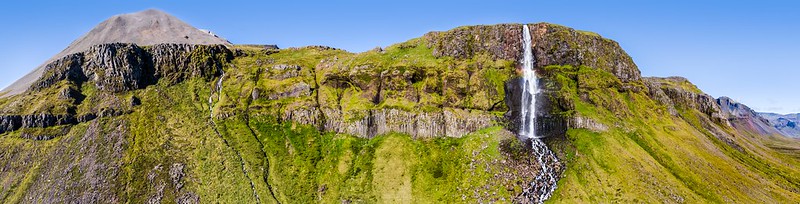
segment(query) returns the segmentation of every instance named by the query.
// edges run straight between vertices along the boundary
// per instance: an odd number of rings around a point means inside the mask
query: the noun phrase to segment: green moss
[[[702,94],[703,92],[693,84],[687,80],[686,80],[682,78],[677,79],[669,78],[650,78],[656,80],[663,86],[671,87],[687,91],[698,94]]]
[[[206,75],[177,83],[160,82],[144,89],[123,93],[106,93],[89,84],[77,85],[63,82],[30,95],[0,99],[0,105],[12,113],[67,113],[73,108],[77,115],[112,109],[126,112],[122,116],[96,119],[101,136],[116,136],[111,132],[120,131],[125,141],[118,178],[119,188],[112,190],[123,202],[140,203],[159,193],[167,202],[191,193],[210,203],[339,203],[346,201],[361,203],[463,203],[508,202],[533,180],[531,172],[538,167],[529,151],[522,146],[511,133],[498,126],[474,132],[460,138],[420,138],[394,133],[365,138],[342,134],[320,132],[318,127],[285,120],[290,111],[305,110],[313,114],[337,109],[345,122],[361,121],[370,110],[392,108],[414,113],[461,109],[468,111],[500,115],[508,109],[503,102],[505,82],[515,76],[515,62],[495,58],[471,46],[479,41],[467,39],[468,58],[433,57],[433,48],[426,39],[419,38],[377,50],[357,54],[319,47],[307,47],[265,51],[259,48],[238,45],[242,55],[223,66],[222,91],[215,88],[220,73],[214,70]],[[791,154],[796,141],[787,141],[741,132],[728,127],[719,127],[731,141],[721,139],[706,129],[708,117],[695,110],[679,109],[679,117],[664,114],[663,107],[635,88],[642,88],[641,81],[622,82],[606,66],[616,58],[607,52],[602,55],[589,52],[584,57],[603,67],[573,66],[546,66],[537,71],[546,79],[545,89],[555,91],[551,98],[557,107],[552,112],[566,117],[579,116],[604,125],[608,130],[569,129],[563,138],[548,138],[548,144],[561,156],[567,167],[550,202],[591,203],[688,202],[792,203],[800,199],[796,192],[800,185],[797,154]],[[74,125],[66,134],[45,142],[24,139],[23,134],[56,134],[60,127],[26,129],[0,135],[0,154],[15,158],[0,161],[0,165],[13,167],[14,171],[1,179],[0,197],[2,202],[23,202],[27,191],[41,180],[43,161],[67,161],[83,154],[52,155],[54,145],[65,143],[73,151],[92,146],[104,151],[112,147],[100,140],[80,140],[91,124]],[[573,49],[585,49],[585,43],[599,38],[596,34],[578,31],[580,39],[573,39],[575,32],[555,26],[550,33]],[[179,190],[168,170],[175,164],[185,164],[183,186]],[[78,106],[74,100],[56,98],[66,88],[78,90],[87,98]],[[288,97],[273,97],[304,83],[309,86],[308,92]],[[690,82],[667,81],[666,85],[699,92]],[[190,56],[196,63],[213,57],[205,51],[197,51]],[[83,173],[75,167],[69,170],[76,184]],[[141,99],[142,105],[131,107],[129,99],[134,96]],[[605,44],[597,49],[616,49],[617,44]],[[69,192],[81,192],[82,188],[74,187]],[[320,123],[309,118],[307,123]],[[745,149],[735,148],[730,141]]]
[[[681,118],[663,114],[658,104],[643,93],[622,90],[618,81],[611,79],[609,73],[586,67],[552,66],[544,68],[545,77],[558,83],[560,97],[570,98],[578,115],[606,125],[610,129],[601,133],[580,129],[568,130],[567,138],[575,149],[556,146],[556,152],[575,151],[572,155],[567,152],[567,169],[551,202],[733,202],[761,202],[767,200],[779,202],[797,199],[796,195],[784,192],[795,188],[792,175],[797,171],[782,168],[780,163],[796,163],[790,159],[776,157],[762,149],[751,153],[740,152],[709,134],[701,120],[707,120],[703,114],[693,110],[680,110]],[[736,137],[732,139],[740,144],[756,144],[764,142],[760,137]],[[770,163],[777,172],[761,168],[763,163]],[[747,189],[765,189],[760,194]],[[772,180],[766,184],[753,178]],[[731,131],[731,135],[742,134]]]
[[[410,136],[398,134],[383,135],[368,139],[335,134],[322,134],[310,127],[293,124],[273,124],[269,118],[259,118],[250,122],[264,144],[264,149],[271,161],[269,180],[279,199],[283,202],[340,202],[344,200],[360,202],[464,202],[462,195],[467,197],[466,203],[475,198],[465,192],[455,189],[472,190],[484,190],[482,186],[498,181],[491,179],[497,173],[509,170],[491,161],[506,159],[500,152],[499,143],[506,140],[514,140],[513,136],[498,134],[501,128],[496,127],[481,131],[463,138],[438,138],[430,140],[413,140]],[[503,188],[514,181],[508,181],[502,185],[492,185],[488,192],[496,195],[495,199],[511,197],[512,193]],[[479,164],[481,168],[470,168]]]

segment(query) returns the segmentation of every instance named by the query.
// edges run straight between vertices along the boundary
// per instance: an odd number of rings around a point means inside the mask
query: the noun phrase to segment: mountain
[[[794,138],[800,137],[800,126],[797,124],[800,123],[800,114],[797,113],[793,114],[785,114],[785,115],[773,113],[757,113],[762,117],[768,120],[770,124],[783,134],[790,137],[796,137]]]
[[[93,46],[98,45],[112,43],[128,43],[143,46],[168,43],[171,44],[198,44],[207,45],[212,44],[231,45],[228,41],[215,35],[208,31],[198,29],[168,14],[158,10],[152,9],[134,13],[114,16],[102,22],[90,31],[74,41],[65,49],[48,60],[23,77],[1,91],[0,96],[10,96],[22,93],[35,81],[41,77],[46,65],[67,55],[84,51]]]
[[[643,77],[631,57],[616,42],[594,33],[547,23],[462,26],[447,31],[431,32],[408,41],[360,53],[323,46],[278,49],[272,46],[189,43],[144,44],[117,42],[93,45],[50,61],[21,93],[0,98],[0,199],[3,203],[199,203],[536,203],[542,201],[561,203],[665,203],[797,203],[800,199],[800,140],[785,137],[748,107],[725,97],[713,98],[682,77]],[[534,139],[518,133],[522,126],[535,125]],[[526,65],[534,68],[535,87],[524,73]],[[160,18],[161,12],[140,12],[141,19]]]

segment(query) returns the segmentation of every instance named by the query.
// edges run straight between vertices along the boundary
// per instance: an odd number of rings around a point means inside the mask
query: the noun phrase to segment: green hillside
[[[54,62],[27,93],[0,99],[0,201],[4,203],[61,202],[140,203],[440,203],[529,202],[519,195],[533,182],[540,165],[509,127],[514,122],[507,118],[507,82],[516,78],[521,32],[520,23],[483,26],[467,26],[424,36],[384,48],[356,54],[324,46],[278,49],[260,46],[168,45],[144,46],[113,44],[94,47],[89,51]],[[547,164],[562,174],[550,203],[800,203],[800,141],[736,125],[746,121],[729,117],[710,96],[704,94],[689,82],[666,78],[642,78],[632,60],[615,42],[591,33],[545,23],[532,25],[537,74],[541,75],[551,108],[547,113],[566,122],[565,133],[544,139],[562,162]]]

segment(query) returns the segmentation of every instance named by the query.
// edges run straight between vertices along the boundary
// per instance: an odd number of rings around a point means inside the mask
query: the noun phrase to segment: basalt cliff
[[[8,90],[0,103],[0,202],[9,203],[415,203],[538,202],[541,194],[530,189],[543,181],[538,177],[545,167],[559,180],[547,202],[750,203],[792,203],[800,200],[800,141],[783,136],[770,122],[742,104],[725,97],[713,98],[682,77],[643,77],[634,62],[617,43],[590,32],[547,23],[530,24],[530,45],[523,43],[523,24],[465,26],[429,34],[394,45],[359,53],[323,46],[288,48],[264,45],[233,45],[212,34],[201,32],[162,12],[154,10],[114,17],[76,43],[75,49],[55,57]],[[530,46],[540,91],[536,95],[536,130],[555,158],[537,159],[536,147],[517,135],[521,113],[520,63],[525,46]],[[166,41],[118,38],[156,27]],[[160,29],[164,22],[177,22],[181,29]]]

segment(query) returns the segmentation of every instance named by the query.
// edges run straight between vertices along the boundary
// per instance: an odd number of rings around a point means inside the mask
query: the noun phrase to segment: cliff
[[[797,142],[776,136],[750,108],[726,98],[714,99],[683,78],[642,77],[632,60],[616,42],[592,33],[551,24],[529,24],[540,88],[537,127],[556,156],[541,165],[531,150],[516,138],[520,98],[518,67],[521,50],[521,24],[468,26],[427,34],[419,38],[358,54],[323,46],[278,49],[271,46],[234,46],[166,43],[150,45],[116,43],[95,45],[48,63],[40,76],[24,93],[0,99],[0,199],[4,202],[111,202],[151,203],[246,202],[252,203],[407,202],[531,202],[526,193],[544,167],[554,169],[560,180],[551,200],[555,202],[741,202],[751,203],[794,202],[800,200],[796,152]]]
[[[602,37],[598,34],[586,31],[581,31],[558,25],[546,23],[531,24],[532,46],[536,67],[544,67],[550,65],[561,65],[584,66],[596,68],[612,73],[624,82],[633,82],[641,80],[641,74],[637,67],[617,42]],[[468,58],[480,53],[487,53],[497,59],[502,59],[516,61],[521,58],[522,53],[521,38],[522,32],[519,24],[503,24],[499,25],[471,26],[458,28],[445,32],[434,32],[424,35],[433,49],[433,55],[438,57],[445,56],[460,58]]]
[[[62,60],[69,55],[84,52],[93,47],[104,44],[120,43],[133,44],[141,46],[147,46],[161,44],[183,44],[206,45],[231,45],[228,41],[207,31],[200,30],[188,24],[173,16],[161,11],[153,9],[149,9],[141,12],[118,15],[112,17],[100,23],[90,31],[74,41],[62,51],[40,65],[8,87],[2,90],[0,97],[6,97],[16,95],[24,92],[29,89],[32,84],[41,80],[48,66],[58,60]]]
[[[86,51],[69,55],[46,66],[42,77],[32,84],[27,95],[13,96],[4,101],[2,123],[0,133],[16,130],[20,128],[47,127],[85,122],[98,117],[118,115],[131,110],[133,106],[138,105],[135,97],[129,96],[127,100],[113,94],[139,89],[158,83],[173,85],[190,78],[199,78],[208,80],[220,74],[223,65],[231,60],[232,54],[226,47],[218,45],[181,45],[167,44],[150,46],[143,48],[133,44],[105,44],[91,47]],[[86,89],[99,91],[87,99]],[[39,101],[34,106],[25,101]]]

